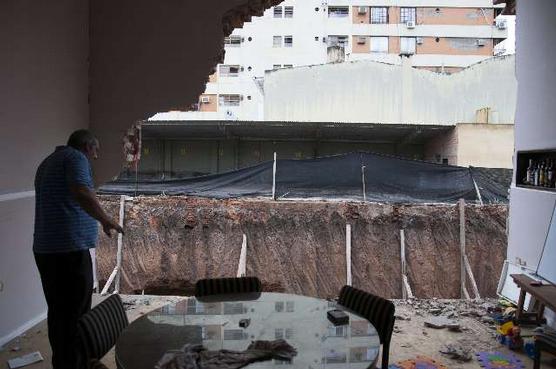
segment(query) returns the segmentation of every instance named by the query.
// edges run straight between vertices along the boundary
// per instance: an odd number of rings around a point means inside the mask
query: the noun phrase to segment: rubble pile
[[[460,298],[460,264],[459,213],[457,205],[445,204],[429,205],[329,202],[271,201],[267,199],[221,200],[201,198],[156,196],[136,198],[126,202],[125,212],[121,292],[166,295],[190,295],[195,282],[199,278],[236,276],[243,237],[247,238],[247,274],[259,276],[265,290],[294,293],[325,298],[334,297],[346,282],[346,225],[351,224],[351,265],[353,285],[387,298],[402,297],[400,241],[400,230],[404,229],[408,279],[414,295],[420,298]],[[481,296],[495,296],[497,283],[505,256],[507,243],[505,230],[507,205],[466,205],[466,250]],[[116,239],[104,236],[101,231],[97,255],[99,281],[102,286],[114,268],[116,257]],[[120,197],[103,195],[100,200],[113,216],[117,219]]]

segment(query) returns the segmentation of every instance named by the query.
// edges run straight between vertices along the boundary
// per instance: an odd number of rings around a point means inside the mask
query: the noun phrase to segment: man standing
[[[97,220],[101,224],[105,233],[111,237],[111,230],[123,233],[122,228],[105,213],[98,201],[94,190],[90,160],[97,159],[99,146],[98,140],[87,130],[79,130],[72,133],[66,146],[60,146],[40,164],[36,174],[35,182],[36,202],[33,250],[41,278],[43,289],[48,307],[48,335],[52,351],[52,361],[53,369],[75,369],[83,365],[79,360],[77,341],[77,322],[82,315],[90,310],[93,285],[92,265],[89,250],[96,246],[98,231]]]

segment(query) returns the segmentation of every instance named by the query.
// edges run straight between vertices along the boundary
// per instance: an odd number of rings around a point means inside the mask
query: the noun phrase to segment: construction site
[[[93,274],[93,307],[120,295],[129,328],[145,322],[165,326],[176,332],[199,319],[199,344],[243,352],[253,339],[289,339],[291,343],[343,337],[344,356],[317,350],[310,365],[274,360],[253,368],[272,367],[354,369],[378,367],[386,349],[381,337],[374,357],[371,345],[349,346],[353,341],[378,339],[373,322],[360,338],[354,332],[354,320],[344,329],[324,320],[323,336],[309,334],[310,317],[296,326],[280,313],[314,317],[335,306],[343,286],[353,287],[392,302],[395,310],[388,369],[556,369],[555,343],[539,355],[539,337],[556,328],[556,278],[553,270],[556,240],[554,108],[553,100],[554,76],[536,63],[556,58],[554,50],[533,48],[534,40],[556,34],[550,16],[553,5],[522,1],[521,55],[512,55],[500,46],[508,36],[506,15],[516,16],[516,1],[482,0],[427,0],[423,4],[412,0],[342,2],[258,0],[188,4],[169,3],[166,11],[147,1],[128,2],[126,6],[100,1],[81,0],[63,5],[74,46],[61,42],[56,9],[44,9],[61,45],[40,73],[62,76],[70,69],[49,70],[64,59],[66,45],[75,55],[75,80],[52,106],[54,113],[43,118],[43,108],[31,104],[37,115],[27,116],[27,103],[13,102],[9,122],[20,121],[19,113],[47,138],[45,142],[33,146],[14,123],[4,141],[11,157],[22,157],[20,146],[37,147],[21,165],[5,164],[13,178],[0,177],[1,232],[7,237],[0,256],[0,360],[8,368],[52,369],[46,306],[39,277],[30,251],[34,210],[33,174],[40,159],[71,130],[89,126],[105,149],[93,166],[98,203],[125,232],[109,237],[99,228],[97,245],[90,250]],[[265,324],[277,316],[278,324],[255,334],[255,310],[247,302],[210,304],[196,299],[196,283],[201,279],[254,276],[262,282],[262,294],[279,299],[261,319]],[[121,362],[122,340],[103,356],[94,358],[109,369],[136,369]],[[131,353],[139,358],[164,336],[146,332]],[[313,298],[319,308],[293,311],[293,296]],[[186,34],[197,57],[175,51]],[[174,352],[188,342],[182,337],[161,353]],[[32,90],[35,98],[52,95],[42,85]],[[244,319],[223,321],[227,310]],[[37,60],[39,54],[26,50],[24,60]],[[131,69],[122,61],[141,54]],[[73,110],[64,108],[74,98],[79,101]],[[519,284],[518,275],[534,281]]]

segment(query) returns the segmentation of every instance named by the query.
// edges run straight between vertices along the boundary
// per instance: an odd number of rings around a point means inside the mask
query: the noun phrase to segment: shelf
[[[527,185],[521,184],[517,184],[516,187],[521,188],[531,189],[543,191],[552,192],[556,192],[556,188],[551,188],[536,186]]]
[[[549,187],[528,185],[525,180],[528,171],[529,163],[533,163],[535,169],[540,165],[549,165],[553,167],[552,176],[556,177],[556,149],[547,149],[545,150],[523,151],[517,152],[516,181],[516,187],[548,192],[556,192],[555,183],[556,178],[552,178],[551,186]],[[543,172],[545,177],[549,174],[547,172]]]

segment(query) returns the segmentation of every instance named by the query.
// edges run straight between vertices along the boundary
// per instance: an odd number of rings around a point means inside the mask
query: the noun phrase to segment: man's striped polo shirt
[[[98,235],[98,223],[79,206],[70,190],[70,185],[81,185],[94,189],[89,160],[83,153],[71,147],[65,146],[60,146],[41,163],[36,173],[35,182],[36,201],[34,238],[33,251],[37,253],[55,253],[76,251],[95,247]]]

